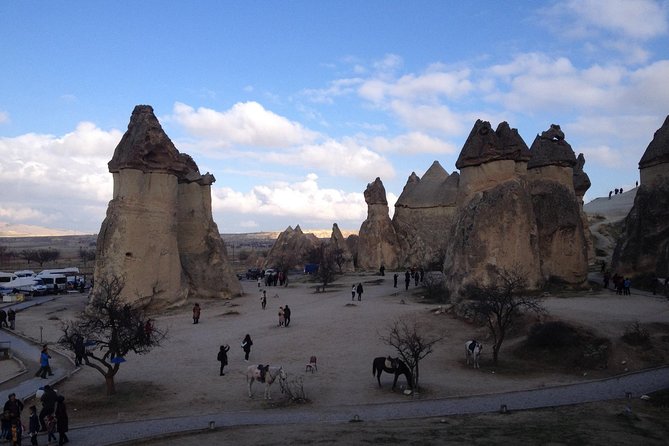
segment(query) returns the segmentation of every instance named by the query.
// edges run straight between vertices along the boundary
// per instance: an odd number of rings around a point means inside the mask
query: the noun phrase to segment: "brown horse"
[[[394,374],[394,379],[392,389],[395,389],[399,375],[403,374],[406,379],[408,388],[413,389],[413,377],[410,369],[401,359],[389,357],[378,357],[373,360],[373,376],[376,375],[379,386],[381,388],[380,377],[382,372],[384,371],[388,373]]]

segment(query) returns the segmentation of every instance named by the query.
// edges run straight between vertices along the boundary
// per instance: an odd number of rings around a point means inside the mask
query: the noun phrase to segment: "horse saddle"
[[[259,364],[257,368],[258,368],[260,374],[259,377],[259,381],[264,383],[266,374],[267,373],[269,369],[269,365],[264,366],[261,364]]]

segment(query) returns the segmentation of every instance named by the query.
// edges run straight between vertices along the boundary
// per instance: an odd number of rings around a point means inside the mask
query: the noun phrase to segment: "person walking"
[[[393,277],[393,287],[396,288],[397,288],[398,279],[398,275],[396,272]]]
[[[52,389],[50,385],[45,385],[43,390],[44,392],[40,398],[42,404],[42,408],[39,415],[39,419],[42,431],[47,431],[46,416],[53,415],[58,396],[56,392]]]
[[[261,306],[264,311],[266,308],[267,301],[266,290],[262,290],[261,297]]]
[[[248,362],[249,357],[251,349],[251,347],[253,343],[249,334],[246,334],[241,344],[242,349],[245,353],[245,361]]]
[[[201,307],[200,309],[199,303],[195,303],[192,310],[193,318],[193,324],[198,324],[201,312]]]
[[[3,409],[3,417],[6,417],[3,420],[3,425],[4,429],[7,433],[8,437],[11,436],[13,426],[15,426],[18,422],[19,426],[21,422],[21,413],[24,407],[23,403],[17,399],[15,393],[11,393],[8,395],[8,399],[5,403]]]
[[[356,285],[354,284],[353,283],[351,291],[352,295],[352,301],[356,300],[355,299],[356,291]]]
[[[408,290],[410,284],[411,278],[411,274],[409,270],[408,269],[405,273],[405,290]]]
[[[69,429],[69,423],[65,400],[64,396],[60,395],[57,399],[57,403],[55,411],[56,422],[56,426],[59,436],[58,441],[58,445],[61,446],[69,442],[69,438],[67,437],[66,433]]]
[[[224,376],[225,375],[224,371],[224,367],[229,364],[228,363],[227,352],[228,352],[230,348],[228,344],[224,345],[221,345],[220,348],[217,358],[217,359],[220,363],[220,376]]]
[[[15,327],[16,311],[12,308],[10,308],[7,314],[7,318],[9,323],[9,328],[14,331]]]
[[[356,288],[357,295],[358,297],[358,301],[361,301],[361,299],[363,292],[363,288],[362,283],[359,283]]]
[[[47,345],[44,345],[40,354],[40,368],[34,376],[39,376],[43,379],[47,379],[47,375],[52,376],[54,375],[50,367],[49,359],[52,357],[49,355]]]
[[[281,327],[285,325],[285,314],[284,310],[282,306],[280,306],[279,309],[278,313],[279,321],[279,327]]]
[[[285,304],[284,311],[284,320],[285,318],[284,326],[287,327],[289,326],[290,322],[291,315],[291,311],[287,304],[286,306]]]
[[[75,366],[81,366],[83,363],[85,355],[85,347],[83,338],[81,335],[77,335],[74,345],[75,361]]]
[[[29,409],[30,409],[29,427],[29,434],[32,446],[38,446],[37,436],[39,432],[40,428],[40,424],[38,419],[36,406],[32,405]]]

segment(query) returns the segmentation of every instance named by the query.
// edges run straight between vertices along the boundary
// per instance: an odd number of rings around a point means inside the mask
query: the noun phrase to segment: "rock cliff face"
[[[108,167],[114,178],[114,191],[98,236],[95,272],[96,280],[116,276],[125,277],[124,299],[152,310],[183,304],[188,299],[207,297],[227,298],[241,293],[241,287],[229,264],[224,246],[211,214],[210,187],[214,180],[213,176],[200,174],[194,161],[187,155],[181,154],[163,131],[150,106],[137,106],[133,112],[127,131],[116,148]]]
[[[559,126],[553,126],[537,138],[530,150],[516,131],[503,121],[494,132],[489,123],[478,120],[463,147],[456,166],[461,169],[457,198],[457,207],[446,243],[444,271],[449,289],[456,295],[470,283],[489,284],[497,268],[523,271],[530,287],[538,288],[549,279],[573,285],[583,285],[587,274],[587,247],[579,202],[574,191],[574,168],[576,159]]]
[[[582,152],[577,158],[577,162],[573,169],[573,184],[575,195],[580,207],[581,222],[584,229],[584,233],[587,247],[587,256],[590,264],[594,264],[595,260],[595,255],[594,240],[590,230],[590,227],[586,212],[584,210],[584,195],[591,186],[591,182],[588,175],[584,172],[585,158]]]
[[[445,244],[447,238],[444,229],[450,226],[456,207],[459,178],[458,172],[449,175],[436,160],[432,165],[420,179],[414,172],[409,177],[402,193],[395,204],[395,211],[392,222],[398,237],[401,255],[400,266],[433,266],[443,263]]]
[[[633,206],[625,220],[623,232],[614,250],[613,261],[614,271],[624,275],[636,276],[646,274],[661,277],[669,277],[669,115],[661,127],[656,131],[639,164],[641,175],[641,184],[637,192]]]
[[[368,216],[361,226],[358,241],[357,266],[362,269],[369,270],[378,270],[382,264],[386,269],[396,269],[399,265],[399,241],[389,215],[389,211],[385,189],[379,177],[372,183],[368,184],[364,194],[365,200],[368,206]]]
[[[311,250],[320,245],[320,241],[314,234],[308,233],[304,233],[298,224],[294,229],[290,226],[280,234],[270,250],[265,261],[265,268],[277,268],[281,270],[287,271],[294,268],[302,268],[307,261],[308,256]]]

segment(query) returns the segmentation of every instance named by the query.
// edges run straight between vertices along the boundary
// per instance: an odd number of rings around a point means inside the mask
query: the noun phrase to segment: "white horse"
[[[470,362],[470,357],[473,361],[474,368],[479,368],[479,360],[481,352],[483,348],[483,344],[475,340],[470,340],[465,343],[466,350],[466,362],[468,366]]]
[[[257,365],[247,367],[246,377],[248,386],[249,398],[253,398],[252,387],[253,381],[264,382],[265,386],[264,399],[271,399],[270,385],[278,378],[283,382],[287,379],[287,374],[280,365],[279,367],[261,366],[265,368],[264,381],[261,378],[261,371]]]

